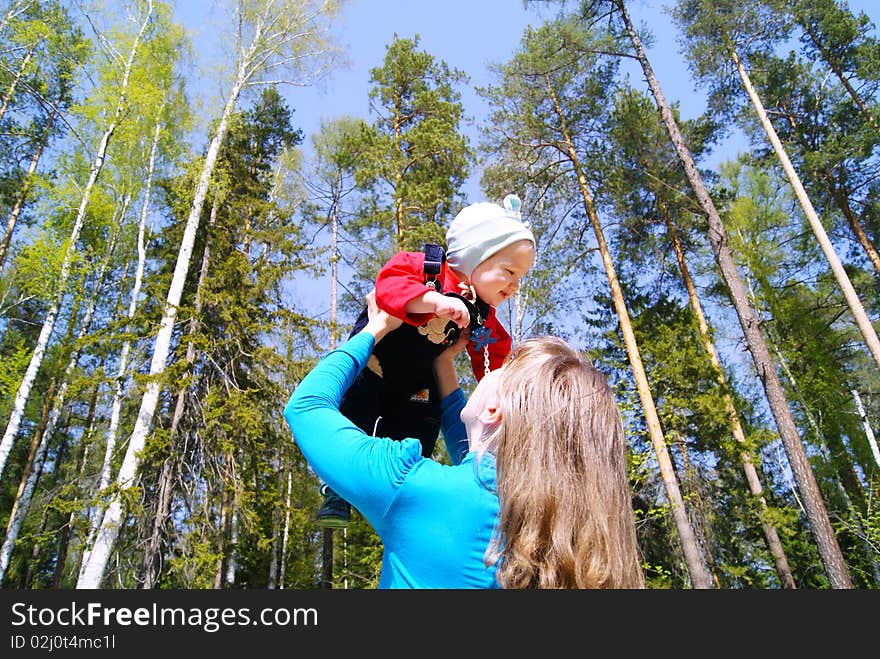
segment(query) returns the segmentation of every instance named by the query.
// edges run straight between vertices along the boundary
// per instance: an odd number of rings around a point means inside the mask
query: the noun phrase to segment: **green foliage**
[[[38,296],[46,300],[51,300],[53,295],[65,291],[53,291],[59,282],[59,275],[65,251],[65,245],[56,243],[51,236],[41,233],[32,243],[22,248],[15,260],[15,281],[19,294],[25,296]]]
[[[178,554],[168,558],[168,565],[169,579],[175,584],[174,588],[195,589],[210,589],[214,587],[214,575],[217,564],[222,559],[222,555],[216,551],[213,539],[198,535],[196,531],[185,533],[178,547]]]
[[[0,402],[0,413],[5,417],[10,413],[14,397],[31,357],[31,348],[25,344],[23,339],[19,339],[12,343],[4,346],[2,357],[0,361]]]
[[[840,520],[839,524],[848,533],[860,539],[866,548],[867,559],[864,563],[854,566],[858,576],[864,584],[871,584],[874,578],[875,567],[880,559],[880,505],[878,505],[878,480],[875,476],[871,481],[868,488],[870,492],[865,512],[856,511],[852,518]]]
[[[814,248],[792,251],[787,248],[799,233],[800,225],[792,223],[784,208],[786,198],[765,172],[738,164],[728,164],[723,169],[728,177],[725,182],[733,194],[728,216],[732,247],[742,260],[754,305],[760,314],[768,342],[777,357],[783,381],[804,441],[814,448],[813,469],[833,517],[844,520],[843,527],[850,528],[856,516],[865,514],[866,500],[865,485],[853,468],[854,463],[865,473],[872,461],[861,438],[850,389],[873,385],[858,384],[864,377],[873,382],[872,370],[867,365],[867,356],[860,350],[855,328],[846,318],[844,302],[830,274],[818,265],[823,263]],[[854,567],[869,560],[857,535],[842,533],[838,539]]]
[[[492,67],[494,83],[479,91],[492,109],[477,152],[462,132],[468,120],[460,92],[469,78],[421,49],[420,39],[395,37],[371,75],[371,119],[341,116],[312,137],[314,160],[303,163],[303,134],[279,91],[254,67],[212,176],[161,384],[160,402],[135,486],[120,492],[115,484],[96,493],[121,347],[132,348],[130,372],[121,378],[120,445],[134,424],[155,336],[204,159],[187,145],[196,103],[180,74],[190,46],[165,3],[156,3],[121,99],[121,71],[138,23],[90,9],[88,32],[57,2],[29,3],[0,33],[4,56],[0,85],[5,94],[20,67],[23,76],[0,123],[0,206],[5,216],[20,198],[23,210],[0,279],[0,413],[7,414],[54,294],[64,302],[18,434],[29,440],[50,405],[72,350],[80,351],[34,499],[16,544],[5,583],[21,588],[72,588],[88,537],[89,511],[119,493],[128,508],[106,586],[139,587],[154,519],[161,514],[159,588],[226,588],[318,588],[323,534],[316,526],[318,480],[297,448],[279,410],[328,345],[327,329],[336,342],[379,266],[392,252],[439,240],[463,202],[462,186],[478,161],[486,200],[517,192],[538,242],[539,258],[516,299],[498,311],[516,339],[547,332],[577,341],[614,384],[625,420],[638,539],[649,588],[687,588],[687,570],[575,172],[577,159],[608,240],[689,514],[720,589],[780,587],[759,523],[774,525],[800,588],[828,588],[827,579],[759,384],[739,345],[739,333],[704,235],[704,223],[651,98],[620,80],[616,53],[632,52],[608,1],[586,3],[526,31],[510,61]],[[872,244],[880,234],[875,118],[880,52],[871,23],[836,0],[679,1],[673,10],[695,81],[711,92],[707,114],[679,124],[692,154],[703,159],[735,118],[752,142],[751,157],[703,173],[724,212],[725,227],[772,351],[850,570],[858,587],[875,588],[879,544],[876,469],[851,392],[863,395],[869,421],[880,411],[877,377],[818,252],[754,122],[730,57],[732,47],[743,60],[870,314],[880,311],[876,274],[852,231],[856,219]],[[333,587],[368,589],[377,587],[383,544],[357,511],[347,532],[334,532]],[[355,272],[340,290],[342,314],[330,322],[291,299],[290,278],[332,273],[334,264]],[[88,202],[69,281],[59,281],[62,260],[98,145],[119,102],[123,107]],[[670,242],[675,237],[681,246],[724,364],[724,388],[709,363]],[[28,441],[13,446],[0,488],[0,513],[8,515],[27,456]],[[133,319],[128,316],[141,212],[146,213],[144,286]],[[319,30],[302,43],[283,38],[265,50],[273,64],[289,63],[322,40]],[[742,473],[743,451],[757,467],[767,506],[749,492]],[[730,432],[723,394],[730,393],[746,434],[744,446]],[[298,23],[300,4],[286,4],[277,35]],[[97,300],[93,324],[77,342],[84,304]],[[313,238],[335,224],[339,231],[334,253]],[[29,186],[25,173],[39,144],[46,152]],[[158,128],[154,186],[148,189],[147,165]],[[99,287],[95,272],[108,253],[107,287]],[[263,3],[245,3],[246,32]],[[465,360],[460,360],[462,386],[474,386]],[[119,446],[109,460],[114,474],[123,456]],[[159,505],[166,484],[172,492],[167,510]],[[441,442],[433,459],[449,462]]]
[[[466,75],[419,49],[419,36],[409,39],[396,36],[388,46],[382,66],[371,69],[371,103],[378,116],[371,125],[362,124],[357,135],[352,137],[351,150],[358,153],[355,169],[356,183],[365,193],[358,220],[346,226],[364,245],[376,245],[357,261],[368,265],[362,271],[373,272],[396,250],[420,250],[425,242],[445,242],[445,228],[456,209],[457,196],[468,174],[473,156],[466,137],[459,131],[463,116],[458,87],[468,81]]]
[[[791,31],[791,23],[787,18],[768,8],[764,0],[678,0],[670,12],[674,22],[681,31],[680,41],[683,52],[696,83],[708,87],[711,108],[724,115],[734,112],[748,100],[733,61],[734,54],[742,61],[748,71],[750,58],[767,52],[786,40]]]

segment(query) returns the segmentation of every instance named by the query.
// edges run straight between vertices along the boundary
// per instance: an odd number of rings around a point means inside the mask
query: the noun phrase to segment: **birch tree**
[[[89,52],[88,43],[63,7],[54,2],[28,4],[25,11],[6,27],[10,32],[10,43],[4,44],[12,52],[24,50],[0,103],[0,120],[9,139],[18,142],[26,139],[30,146],[25,147],[31,154],[26,169],[10,183],[15,187],[0,246],[0,272],[6,263],[15,228],[24,211],[35,185],[37,169],[47,145],[58,133],[73,100],[74,78]],[[18,116],[30,118],[30,126],[13,126],[13,121],[3,122],[3,117],[10,107],[16,108]]]
[[[23,519],[27,515],[44,457],[65,403],[68,388],[80,356],[82,339],[89,332],[95,310],[103,288],[105,279],[120,231],[121,224],[130,200],[126,200],[120,208],[115,224],[115,230],[103,258],[96,276],[95,291],[88,299],[84,316],[65,369],[62,375],[62,381],[51,403],[51,410],[47,425],[43,431],[33,458],[30,469],[26,469],[23,478],[23,484],[14,502],[3,542],[0,548],[0,586],[3,583]]]
[[[232,48],[234,73],[204,159],[182,238],[174,271],[165,302],[163,315],[155,339],[148,380],[137,417],[116,481],[118,487],[104,514],[95,542],[81,568],[76,588],[99,588],[123,520],[124,512],[122,493],[134,487],[142,450],[151,427],[161,388],[161,376],[165,370],[171,349],[171,339],[203,207],[221,146],[225,140],[231,118],[242,94],[247,88],[274,83],[307,84],[322,72],[322,67],[331,54],[327,46],[327,27],[337,10],[337,2],[320,0],[280,5],[270,0],[242,0],[234,5],[235,33]]]
[[[306,217],[319,224],[322,230],[329,225],[330,233],[329,350],[335,349],[340,332],[338,320],[338,297],[339,265],[342,257],[340,249],[340,230],[346,223],[346,206],[350,205],[352,195],[356,188],[354,178],[357,150],[351,147],[356,143],[357,134],[364,128],[359,120],[349,117],[341,117],[322,125],[321,130],[313,139],[314,161],[304,183],[311,198],[306,210]],[[330,587],[333,581],[334,529],[328,528],[322,531],[323,548],[321,557],[322,587]],[[289,520],[289,515],[285,513],[282,558],[286,555]],[[289,507],[289,482],[287,502]]]
[[[362,130],[361,121],[351,117],[341,117],[322,124],[320,132],[312,138],[314,159],[303,183],[310,198],[305,214],[306,218],[319,226],[319,232],[329,227],[330,237],[329,349],[335,349],[340,334],[338,315],[338,284],[340,276],[339,265],[343,258],[341,251],[341,232],[351,219],[356,189],[354,173],[358,152],[353,148],[357,135]]]
[[[154,7],[152,1],[148,0],[138,18],[135,32],[127,46],[126,56],[121,62],[115,61],[112,69],[107,72],[110,79],[107,83],[117,90],[116,97],[107,109],[109,118],[103,129],[87,179],[82,186],[82,194],[71,229],[65,241],[64,254],[57,281],[57,285],[26,371],[15,397],[12,411],[0,444],[0,472],[1,476],[20,426],[25,406],[38,371],[41,365],[59,314],[65,293],[72,262],[77,252],[77,244],[85,221],[90,200],[104,165],[109,143],[115,131],[123,119],[128,105],[129,83],[134,65],[145,33],[152,19]]]
[[[133,320],[137,311],[145,269],[149,228],[148,224],[157,156],[165,118],[166,103],[162,102],[156,116],[152,139],[150,144],[145,183],[139,216],[135,244],[136,255],[133,282],[125,319],[129,325]],[[111,464],[116,448],[125,383],[132,343],[130,339],[125,338],[118,358],[116,374],[113,381],[113,394],[109,424],[105,435],[104,454],[97,485],[98,493],[108,487],[111,479]],[[89,527],[85,544],[89,546],[97,530],[97,525],[102,517],[102,507],[98,505],[91,509],[89,516]]]

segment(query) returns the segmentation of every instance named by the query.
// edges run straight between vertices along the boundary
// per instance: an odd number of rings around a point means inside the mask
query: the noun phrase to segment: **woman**
[[[294,392],[283,411],[299,446],[317,474],[364,515],[384,543],[380,588],[644,588],[627,477],[625,445],[619,413],[612,392],[602,374],[559,338],[531,338],[514,349],[502,367],[483,376],[468,401],[458,386],[453,359],[465,347],[466,334],[434,362],[441,397],[441,429],[453,466],[447,466],[422,456],[418,439],[393,440],[367,435],[337,411],[344,392],[365,365],[375,344],[402,322],[377,308],[373,294],[368,296],[369,320],[361,331],[321,360]]]

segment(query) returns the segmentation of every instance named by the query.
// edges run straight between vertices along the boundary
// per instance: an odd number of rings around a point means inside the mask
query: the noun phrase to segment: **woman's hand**
[[[376,344],[389,332],[397,328],[402,324],[402,320],[391,315],[379,308],[375,298],[375,289],[372,289],[365,297],[367,305],[368,317],[368,321],[363,330],[373,334]]]
[[[433,369],[438,390],[441,400],[449,395],[459,387],[458,378],[455,368],[454,360],[456,356],[465,350],[470,336],[470,329],[464,329],[456,341],[436,357],[433,362]]]

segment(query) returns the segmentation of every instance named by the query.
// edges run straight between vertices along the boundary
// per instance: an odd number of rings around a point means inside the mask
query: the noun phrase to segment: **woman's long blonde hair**
[[[489,562],[497,561],[497,579],[504,588],[644,588],[644,577],[640,564],[628,477],[625,441],[620,414],[612,391],[603,374],[558,337],[539,337],[523,341],[510,355],[498,384],[499,404],[503,418],[492,439],[496,459],[500,517],[495,536],[486,554]]]

